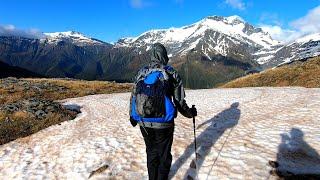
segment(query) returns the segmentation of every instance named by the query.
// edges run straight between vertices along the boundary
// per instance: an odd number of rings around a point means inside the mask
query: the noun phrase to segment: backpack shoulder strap
[[[146,75],[148,74],[149,68],[150,67],[146,66],[142,68],[138,71],[138,72],[135,79],[135,83],[136,83],[145,78]]]
[[[176,72],[174,68],[171,66],[168,65],[164,67],[165,72],[168,74],[168,75],[170,79],[175,72]]]
[[[172,67],[168,65],[163,67],[165,68],[163,69],[170,71],[174,70],[173,67]]]

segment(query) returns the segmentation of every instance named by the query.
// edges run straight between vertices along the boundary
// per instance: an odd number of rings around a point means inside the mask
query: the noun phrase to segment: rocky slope
[[[73,39],[73,36],[67,38],[59,34],[45,39],[32,39],[20,37],[0,37],[0,58],[9,65],[23,67],[28,70],[49,77],[66,77],[93,80],[95,79],[122,80],[130,79],[125,76],[120,76],[121,73],[129,69],[128,64],[132,59],[129,51],[118,49],[112,49],[112,45],[98,41],[78,38]]]
[[[273,49],[268,51],[264,49],[254,54],[258,57],[257,61],[265,67],[263,68],[268,68],[273,67],[294,61],[299,60],[306,59],[312,57],[319,56],[320,54],[320,33],[317,33],[313,34],[307,35],[296,40],[288,44],[281,46],[274,47]]]

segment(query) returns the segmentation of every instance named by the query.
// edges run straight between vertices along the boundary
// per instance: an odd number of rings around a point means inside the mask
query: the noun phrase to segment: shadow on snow
[[[201,167],[204,161],[205,157],[209,154],[211,149],[219,138],[222,136],[227,129],[231,128],[227,137],[228,138],[230,134],[233,129],[237,124],[240,118],[241,111],[238,109],[239,103],[235,101],[229,108],[224,110],[212,118],[201,124],[196,128],[198,129],[208,124],[210,124],[196,137],[197,145],[197,159],[196,166],[198,171]],[[194,142],[192,142],[185,150],[183,154],[175,161],[171,168],[171,171],[169,177],[172,178],[186,161],[190,157],[194,154]],[[194,179],[190,175],[196,176],[195,168],[194,170],[191,163],[190,167],[185,174],[183,179]],[[218,158],[223,147],[227,140],[226,139],[215,160],[212,166],[213,167],[215,163]],[[195,162],[193,159],[193,163]]]
[[[304,132],[297,128],[292,128],[290,133],[285,133],[281,134],[281,143],[278,147],[277,160],[275,161],[269,161],[269,165],[271,165],[274,169],[269,172],[272,174],[278,176],[284,179],[320,179],[320,156],[315,149],[312,148],[304,139]]]

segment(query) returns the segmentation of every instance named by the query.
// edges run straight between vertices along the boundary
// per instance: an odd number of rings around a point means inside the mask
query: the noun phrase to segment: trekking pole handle
[[[193,116],[193,123],[195,123],[195,116]],[[195,108],[195,105],[192,105],[192,108]]]

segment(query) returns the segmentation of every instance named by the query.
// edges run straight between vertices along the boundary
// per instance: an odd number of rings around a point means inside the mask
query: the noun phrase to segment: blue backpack
[[[168,93],[170,87],[169,82],[169,78],[166,71],[166,67],[163,69],[158,68],[154,69],[147,69],[145,73],[137,79],[135,90],[135,93],[132,98],[131,107],[131,117],[135,120],[139,122],[149,122],[166,123],[171,122],[174,118],[176,114],[176,110],[174,106]]]

